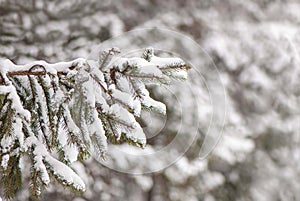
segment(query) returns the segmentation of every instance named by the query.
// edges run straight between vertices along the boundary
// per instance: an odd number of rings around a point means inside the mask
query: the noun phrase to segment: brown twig
[[[166,68],[162,67],[157,67],[161,70],[171,70],[176,69],[174,70],[178,69],[182,69],[187,70],[191,69],[191,67],[187,65],[179,65],[181,66],[177,66],[165,67]]]
[[[8,72],[7,75],[10,76],[29,76],[27,75],[40,76],[45,75],[45,72],[37,72],[21,71],[14,71],[12,72]],[[68,74],[66,72],[62,72],[58,71],[57,74],[58,75],[64,75]],[[48,71],[47,74],[50,74]]]

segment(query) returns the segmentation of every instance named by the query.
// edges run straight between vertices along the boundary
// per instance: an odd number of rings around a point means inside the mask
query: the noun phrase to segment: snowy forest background
[[[84,201],[100,200],[104,201],[125,200],[158,201],[162,200],[245,201],[295,201],[300,200],[300,161],[299,110],[300,81],[299,56],[300,39],[299,35],[300,5],[298,1],[284,1],[256,0],[250,1],[226,0],[200,1],[196,0],[174,1],[145,0],[101,1],[94,0],[90,1],[71,0],[65,1],[28,0],[24,1],[10,0],[0,0],[0,56],[21,64],[36,60],[44,60],[48,62],[68,61],[79,57],[88,58],[91,52],[102,42],[137,28],[151,27],[166,28],[179,32],[192,38],[210,55],[218,69],[225,89],[226,101],[226,117],[224,127],[222,122],[217,122],[223,129],[222,137],[213,152],[204,160],[199,160],[199,148],[203,141],[213,111],[208,91],[198,75],[189,74],[194,87],[188,90],[181,84],[172,91],[178,99],[183,100],[180,108],[174,104],[174,97],[157,88],[153,88],[154,97],[167,104],[168,112],[164,127],[159,129],[161,117],[152,116],[152,122],[145,126],[149,130],[161,129],[160,134],[148,139],[147,151],[165,146],[177,135],[178,125],[182,126],[177,147],[181,149],[182,144],[189,143],[194,133],[189,130],[198,121],[198,134],[184,156],[171,166],[158,172],[141,175],[124,174],[112,169],[133,169],[137,172],[141,169],[167,161],[173,154],[177,156],[176,149],[167,156],[159,158],[155,161],[148,160],[134,161],[124,156],[120,157],[118,150],[142,152],[143,150],[123,145],[109,148],[109,157],[117,161],[114,165],[123,167],[107,168],[92,158],[84,163],[74,163],[73,167],[84,180],[87,185],[87,191],[83,194],[71,192],[54,183],[46,189],[41,200]],[[191,59],[192,67],[200,69],[204,80],[212,77],[210,69],[211,61],[205,54],[199,54],[198,49],[188,49],[188,43],[170,38],[170,40],[157,41],[165,47],[176,51],[178,55]],[[18,192],[14,200],[30,200],[27,186],[29,181],[24,175],[23,188]],[[119,40],[119,46],[129,46],[131,42]],[[194,110],[196,101],[200,110]]]

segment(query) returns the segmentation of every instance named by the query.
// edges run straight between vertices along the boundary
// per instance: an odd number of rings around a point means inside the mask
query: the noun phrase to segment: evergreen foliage
[[[0,60],[0,162],[1,184],[4,188],[6,198],[12,198],[15,192],[21,185],[21,176],[20,159],[27,155],[31,160],[31,182],[30,189],[32,195],[38,198],[43,188],[48,186],[52,177],[63,185],[81,192],[85,190],[85,183],[70,166],[75,160],[83,161],[91,156],[94,151],[99,158],[104,158],[107,151],[107,143],[120,144],[125,142],[143,148],[146,144],[146,137],[140,125],[136,120],[141,114],[141,110],[145,109],[165,114],[166,108],[164,104],[151,98],[146,87],[147,84],[169,84],[172,79],[184,80],[187,76],[188,65],[182,60],[178,58],[160,58],[155,56],[152,48],[147,48],[141,58],[126,58],[118,57],[119,50],[115,47],[101,53],[98,61],[79,59],[69,62],[62,62],[54,64],[50,64],[43,61],[37,61],[23,66],[14,64],[9,60]]]

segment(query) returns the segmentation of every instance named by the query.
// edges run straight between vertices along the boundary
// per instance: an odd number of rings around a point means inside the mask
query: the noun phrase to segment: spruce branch
[[[52,177],[62,184],[78,191],[85,191],[85,185],[80,177],[70,167],[71,163],[78,160],[82,161],[90,157],[94,151],[98,157],[105,158],[108,143],[118,144],[125,143],[144,148],[146,144],[146,136],[137,120],[140,116],[143,109],[163,113],[167,112],[164,104],[151,98],[146,86],[148,84],[169,84],[171,79],[186,79],[189,66],[179,58],[161,58],[154,55],[154,50],[148,47],[141,58],[122,58],[117,55],[120,51],[116,48],[112,48],[101,53],[98,61],[88,60],[80,58],[72,61],[52,64],[42,61],[37,61],[24,65],[15,65],[9,60],[0,60],[0,170],[7,198],[12,198],[16,189],[20,187],[21,172],[18,168],[20,159],[27,154],[31,160],[31,183],[30,187],[32,195],[38,198],[41,194],[42,189],[48,186]],[[69,152],[73,150],[76,155]]]

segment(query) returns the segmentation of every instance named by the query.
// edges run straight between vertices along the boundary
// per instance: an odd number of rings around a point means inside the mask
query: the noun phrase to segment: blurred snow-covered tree
[[[108,200],[149,200],[153,201],[168,200],[240,201],[299,200],[300,181],[299,176],[299,73],[298,62],[300,10],[299,0],[282,1],[264,0],[243,1],[235,0],[221,0],[205,1],[193,0],[177,1],[141,0],[107,1],[47,1],[37,0],[30,4],[10,0],[0,2],[1,12],[0,22],[1,55],[19,63],[40,59],[52,62],[86,56],[93,45],[137,27],[163,27],[184,33],[198,42],[212,58],[218,68],[225,87],[227,116],[223,136],[215,150],[204,160],[199,162],[198,149],[203,139],[202,135],[182,159],[167,169],[156,173],[139,176],[133,176],[121,174],[107,168],[99,168],[99,162],[90,159],[84,163],[73,163],[71,167],[80,173],[86,185],[87,191],[84,195],[71,194],[52,183],[45,193],[43,200],[80,201]],[[184,119],[179,116],[180,108],[169,102],[174,99],[158,87],[152,91],[155,98],[167,104],[170,119],[163,130],[164,134],[148,140],[149,144],[144,150],[149,150],[162,147],[174,137],[174,128]],[[212,111],[205,85],[201,84],[198,77],[191,73],[191,80],[195,80],[195,90],[201,98],[199,119],[202,133],[207,129],[207,123]],[[160,41],[164,48],[171,48],[181,55],[188,55],[196,68],[203,66],[212,67],[207,59],[193,49],[182,48],[182,41]],[[162,157],[154,164],[151,160],[139,161],[138,164],[128,158],[127,163],[138,170],[164,162],[169,157]],[[193,99],[192,93],[181,90],[180,86],[175,88],[177,98],[183,97],[187,100]],[[116,149],[138,151],[131,146],[122,145],[111,148],[110,157],[118,156]],[[16,195],[16,200],[29,200],[29,195],[26,189],[21,189]],[[187,118],[195,116],[195,107],[186,105],[185,109],[194,114]],[[188,131],[190,125],[189,121],[183,121],[182,126]],[[186,142],[190,133],[182,133],[182,142]],[[209,72],[205,73],[204,79],[209,79]],[[32,5],[38,5],[33,9],[26,9]]]

